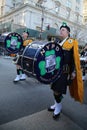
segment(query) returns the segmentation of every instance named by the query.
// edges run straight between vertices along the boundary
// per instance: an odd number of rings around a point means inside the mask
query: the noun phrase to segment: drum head
[[[35,63],[35,67],[34,70],[35,68],[35,73],[38,80],[43,83],[48,84],[53,82],[59,78],[61,76],[63,64],[63,51],[61,47],[56,43],[52,42],[50,42],[46,44],[39,52],[36,58],[37,59]]]
[[[8,34],[6,38],[5,39],[5,47],[8,52],[14,54],[18,52],[19,52],[19,51],[21,48],[23,44],[23,40],[21,36],[17,33],[13,32],[15,33],[12,33]]]

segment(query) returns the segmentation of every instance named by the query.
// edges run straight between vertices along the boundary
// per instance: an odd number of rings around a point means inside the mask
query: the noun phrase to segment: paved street
[[[13,81],[16,75],[16,70],[15,66],[12,62],[12,60],[11,58],[7,59],[3,57],[0,57],[0,125],[3,126],[7,123],[15,120],[23,118],[23,121],[28,116],[30,116],[30,118],[32,114],[33,119],[35,120],[38,114],[34,114],[36,113],[40,113],[39,115],[44,117],[45,116],[46,121],[48,117],[49,118],[52,118],[48,115],[46,119],[47,110],[46,110],[53,102],[53,97],[52,92],[50,89],[49,85],[45,85],[40,83],[35,79],[30,77],[27,77],[26,81],[21,81],[18,83],[13,83]],[[85,90],[84,97],[84,103],[83,105],[77,102],[76,102],[70,97],[68,92],[67,91],[67,95],[64,96],[63,103],[62,102],[63,108],[62,112],[65,122],[67,118],[74,122],[75,123],[80,127],[85,130],[87,129],[87,87],[87,83],[85,80],[84,86]],[[1,128],[0,126],[0,130],[2,130]],[[17,121],[14,122],[17,123]],[[31,118],[29,119],[32,120]],[[10,129],[5,129],[8,130]]]
[[[0,58],[0,124],[2,124],[10,121],[13,120],[17,119],[24,116],[29,115],[36,112],[40,111],[47,108],[52,102],[52,97],[50,89],[47,85],[44,85],[40,83],[38,83],[36,79],[31,78],[27,78],[27,80],[25,81],[21,81],[18,83],[14,83],[13,81],[16,75],[16,66],[13,64],[11,59],[8,59]]]

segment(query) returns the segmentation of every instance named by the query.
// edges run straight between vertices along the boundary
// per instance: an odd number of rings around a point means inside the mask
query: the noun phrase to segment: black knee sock
[[[85,69],[83,69],[83,76],[85,76]]]
[[[20,69],[17,69],[17,75],[20,75]]]
[[[22,71],[21,69],[22,73],[23,75],[24,73],[23,69]]]
[[[24,71],[21,69],[19,69],[20,74],[24,74]]]
[[[59,95],[54,94],[54,97],[57,103],[60,103],[63,97],[62,94],[57,94]]]

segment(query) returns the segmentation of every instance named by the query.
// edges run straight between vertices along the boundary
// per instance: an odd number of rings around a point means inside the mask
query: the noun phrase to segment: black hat
[[[28,35],[29,37],[29,32],[28,31],[26,32]]]
[[[28,34],[29,37],[29,32],[27,31],[23,31]]]
[[[70,33],[70,27],[68,26],[67,25],[64,21],[62,25],[60,28],[61,29],[62,28],[66,28],[68,32],[69,31]]]

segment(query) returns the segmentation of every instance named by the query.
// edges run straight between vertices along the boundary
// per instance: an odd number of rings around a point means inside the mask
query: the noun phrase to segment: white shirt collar
[[[68,38],[67,36],[63,41],[59,43],[59,44],[61,47]]]

